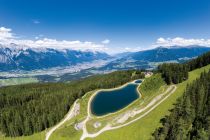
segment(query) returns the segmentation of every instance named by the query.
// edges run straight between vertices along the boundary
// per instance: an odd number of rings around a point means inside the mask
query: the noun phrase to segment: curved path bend
[[[49,139],[53,132],[57,129],[67,121],[77,115],[78,112],[80,107],[79,103],[76,102],[78,101],[75,101],[72,107],[63,120],[49,130],[46,134],[45,140],[49,140]]]
[[[131,121],[121,125],[112,127],[110,124],[106,125],[106,126],[96,133],[91,134],[87,132],[86,126],[86,122],[90,119],[89,108],[89,102],[88,105],[88,115],[86,119],[84,121],[83,129],[83,133],[80,139],[81,140],[85,140],[83,139],[90,137],[88,138],[93,138],[97,136],[106,131],[120,128],[128,125],[142,118],[148,114],[164,101],[172,94],[175,92],[177,87],[175,85],[171,85],[165,92],[157,96],[145,107],[141,109],[136,111],[135,113],[138,114],[144,111],[149,108],[151,108],[143,114]],[[163,99],[161,98],[167,93],[168,93]],[[167,92],[172,91],[169,93]]]

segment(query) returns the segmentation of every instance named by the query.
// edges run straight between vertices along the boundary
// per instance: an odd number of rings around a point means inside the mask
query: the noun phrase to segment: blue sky
[[[123,48],[148,48],[155,43],[158,38],[172,38],[179,37],[187,39],[210,39],[210,0],[129,0],[32,0],[0,0],[0,27],[10,28],[15,35],[19,38],[26,39],[44,38],[48,38],[60,40],[71,40],[88,41],[97,43],[101,43],[102,40],[109,39],[110,43],[106,45],[109,47],[118,49]]]

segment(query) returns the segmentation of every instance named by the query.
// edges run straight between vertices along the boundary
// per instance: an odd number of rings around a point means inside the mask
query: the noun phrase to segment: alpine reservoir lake
[[[90,105],[91,109],[91,113],[97,116],[100,116],[115,112],[125,107],[131,103],[135,100],[140,96],[137,90],[138,87],[141,82],[141,80],[136,80],[136,81],[129,83],[126,85],[120,88],[108,90],[99,90],[93,98]]]

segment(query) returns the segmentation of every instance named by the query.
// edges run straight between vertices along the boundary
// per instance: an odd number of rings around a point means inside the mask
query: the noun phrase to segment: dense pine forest
[[[180,83],[185,80],[188,79],[188,72],[193,70],[197,68],[200,68],[209,64],[210,64],[210,52],[208,52],[198,57],[187,62],[182,64],[174,63],[165,63],[158,66],[158,72],[162,73],[162,76],[166,83],[169,84],[173,83],[176,84]]]
[[[162,76],[167,84],[171,84],[172,83],[176,84],[180,83],[188,78],[188,68],[185,66],[187,65],[175,63],[165,63],[161,65],[158,68],[160,73],[162,73]]]
[[[169,116],[167,116],[161,120],[163,127],[161,127],[155,131],[153,135],[156,140],[160,140],[164,139],[169,140],[182,139],[209,140],[210,138],[210,71],[207,73],[205,72],[201,74],[200,79],[198,79],[191,84],[187,86],[187,87],[183,96],[177,102],[174,108]]]
[[[30,135],[36,132],[39,132],[54,125],[62,119],[69,110],[74,101],[79,98],[83,96],[86,92],[101,88],[112,88],[123,84],[129,81],[140,78],[144,78],[144,74],[140,71],[128,70],[130,71],[119,71],[108,74],[94,76],[77,81],[72,82],[68,83],[54,83],[36,84],[32,84],[13,86],[6,87],[0,88],[0,131],[4,133],[7,136],[13,136]]]
[[[171,111],[171,114],[160,120],[163,126],[157,129],[156,129],[153,135],[155,140],[160,140],[164,139],[168,140],[183,139],[195,139],[210,140],[210,71],[208,72],[203,72],[200,77],[200,79],[198,79],[191,84],[187,86],[184,94],[177,102],[175,106]],[[183,64],[163,64],[158,67],[159,72],[161,72],[164,79],[168,84],[175,83],[179,83],[188,78],[188,72],[197,68],[200,68],[209,64],[210,64],[210,52],[209,52],[202,55],[197,58]]]

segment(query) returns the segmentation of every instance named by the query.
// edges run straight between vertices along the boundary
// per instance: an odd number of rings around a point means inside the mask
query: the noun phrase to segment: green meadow
[[[175,92],[156,108],[154,110],[144,117],[136,122],[127,126],[115,130],[107,131],[95,138],[89,138],[87,139],[102,140],[111,140],[115,139],[120,140],[139,140],[139,139],[143,140],[147,140],[152,138],[152,134],[155,130],[157,128],[160,126],[161,126],[160,119],[164,117],[166,115],[170,113],[169,110],[173,108],[173,104],[177,102],[175,101],[183,94],[186,87],[187,83],[191,83],[194,80],[200,76],[200,75],[204,70],[207,71],[210,69],[210,65],[209,65],[202,68],[194,70],[189,73],[189,79],[179,84],[177,84],[177,89]]]
[[[191,82],[200,76],[200,73],[204,71],[204,70],[208,71],[210,69],[210,65],[207,66],[199,69],[197,69],[189,73],[189,79],[179,84],[177,84],[177,90],[156,108],[151,112],[141,119],[127,126],[117,129],[109,131],[107,131],[95,138],[89,138],[87,139],[104,140],[111,140],[115,139],[120,140],[147,140],[152,138],[152,134],[157,127],[161,126],[160,119],[164,117],[166,115],[170,113],[169,110],[173,108],[173,104],[177,102],[176,101],[183,93],[187,84]],[[87,93],[83,98],[82,98],[78,100],[80,103],[81,107],[80,114],[74,118],[68,121],[58,129],[51,135],[50,140],[79,140],[80,136],[81,136],[82,132],[81,130],[78,131],[74,129],[74,124],[83,120],[84,120],[87,114],[87,104],[90,97],[93,93],[95,91]],[[145,83],[141,85],[139,90],[143,94],[143,98],[146,98],[150,96],[145,94],[153,94],[159,90],[160,90],[160,87],[164,85],[164,82],[160,79],[160,75],[155,75],[151,77],[144,80]],[[14,138],[10,137],[5,137],[2,135],[0,136],[0,140],[44,140],[45,138],[46,131],[42,131],[44,132],[34,134],[34,135],[29,136],[17,137]]]

